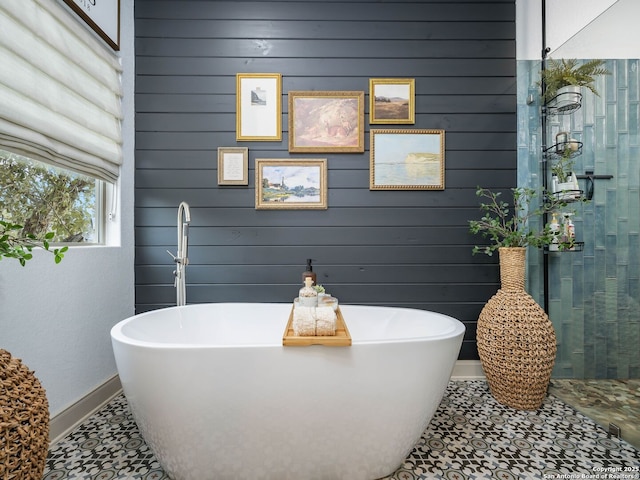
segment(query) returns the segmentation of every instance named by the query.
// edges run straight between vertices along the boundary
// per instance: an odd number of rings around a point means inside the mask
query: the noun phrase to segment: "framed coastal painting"
[[[244,147],[218,147],[218,185],[248,185],[248,148]]]
[[[370,190],[445,190],[445,130],[409,129],[371,129],[370,134]]]
[[[327,209],[327,159],[256,159],[256,192],[255,209],[276,209],[281,210],[304,209]]]
[[[289,131],[289,152],[322,153],[327,152],[360,153],[364,152],[364,91],[292,91],[288,93]]]
[[[237,73],[236,78],[236,141],[282,141],[282,98],[281,94],[282,86],[281,73]]]
[[[369,83],[370,117],[369,124],[415,124],[415,80],[411,78],[370,78]]]

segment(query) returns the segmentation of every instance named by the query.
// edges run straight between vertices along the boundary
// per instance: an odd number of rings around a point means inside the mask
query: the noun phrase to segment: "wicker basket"
[[[49,444],[49,409],[45,391],[36,377],[20,360],[11,356],[7,351],[0,349],[0,480],[42,480]]]
[[[500,403],[517,409],[532,410],[538,409],[546,396],[556,355],[556,338],[554,329],[546,313],[524,289],[526,248],[499,248],[500,260],[501,289],[490,299],[480,313],[477,326],[477,344],[481,362],[492,394]]]

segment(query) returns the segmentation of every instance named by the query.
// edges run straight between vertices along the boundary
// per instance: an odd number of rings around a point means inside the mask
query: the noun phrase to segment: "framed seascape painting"
[[[218,185],[248,185],[248,148],[244,147],[218,147]]]
[[[256,198],[255,205],[256,209],[327,209],[327,159],[256,159]]]
[[[370,119],[369,120],[370,124],[415,124],[415,80],[406,78],[389,78],[385,79],[377,78],[373,78],[369,80]]]
[[[288,93],[289,131],[289,152],[327,152],[360,153],[364,152],[364,91],[292,91]]]
[[[282,99],[281,95],[282,83],[281,74],[275,73],[237,73],[236,78],[236,141],[282,141]]]
[[[444,190],[444,175],[445,169],[444,164],[445,143],[444,130],[408,129],[371,129],[370,134],[370,190]]]

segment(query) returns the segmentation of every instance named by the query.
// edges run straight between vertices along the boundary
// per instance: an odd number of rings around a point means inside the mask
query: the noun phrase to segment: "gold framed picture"
[[[370,103],[369,108],[370,115],[369,124],[415,124],[415,79],[409,78],[371,78],[369,81],[369,99]]]
[[[445,190],[445,130],[409,129],[371,129],[370,134],[370,190]]]
[[[327,209],[327,159],[256,159],[256,186],[255,209],[276,209],[281,210],[304,209]]]
[[[236,78],[236,141],[281,141],[282,137],[282,79],[280,73],[237,73]]]
[[[289,145],[289,151],[300,153],[304,152],[321,153],[327,152],[358,153],[364,152],[364,91],[292,91],[288,93]]]
[[[244,147],[218,147],[218,185],[248,185],[248,148]]]

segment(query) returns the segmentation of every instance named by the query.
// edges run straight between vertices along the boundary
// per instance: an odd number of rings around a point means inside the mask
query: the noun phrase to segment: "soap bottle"
[[[560,225],[557,218],[557,214],[554,212],[552,215],[552,219],[550,223],[550,230],[553,237],[550,245],[549,246],[549,251],[557,251],[559,246],[559,241],[558,236],[559,238]]]
[[[311,277],[304,278],[305,286],[300,289],[299,294],[298,301],[298,305],[302,307],[317,307],[318,303],[318,296],[317,291],[313,288],[312,283],[313,281]]]
[[[317,279],[316,274],[312,269],[312,259],[307,259],[307,264],[306,271],[303,272],[302,277],[302,281],[304,282],[306,278],[311,278],[312,280],[312,285],[316,285],[316,281]]]
[[[571,219],[571,216],[567,216],[567,234],[569,246],[569,250],[575,250],[575,226]]]

